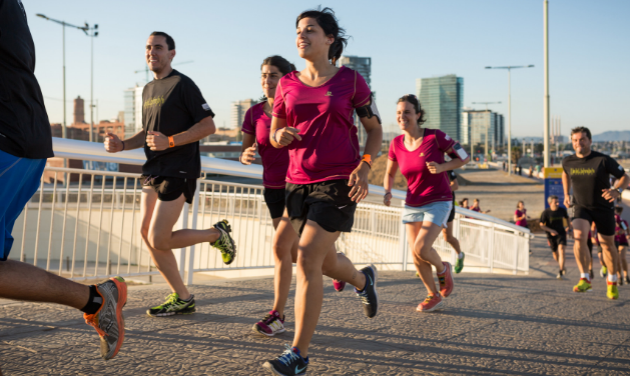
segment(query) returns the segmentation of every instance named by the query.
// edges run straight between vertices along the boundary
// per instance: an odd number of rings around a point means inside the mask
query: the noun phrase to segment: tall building
[[[352,56],[341,56],[338,62],[338,67],[345,66],[357,71],[363,77],[370,88],[371,88],[371,57],[364,57]],[[357,128],[359,144],[360,145],[364,146],[367,136],[365,130],[360,122],[359,118],[354,114],[354,123]],[[375,92],[372,92],[373,96],[373,100],[375,100]]]
[[[258,102],[253,99],[245,99],[247,100],[236,101],[232,102],[231,111],[231,128],[241,128],[245,115],[248,109]]]
[[[459,141],[461,138],[460,132],[463,102],[463,78],[452,74],[446,76],[416,79],[417,95],[422,106],[426,112],[426,122],[423,127],[436,129],[440,129],[452,138]]]
[[[489,149],[496,150],[496,147],[503,146],[504,142],[504,124],[503,115],[487,110],[483,110],[463,109],[461,118],[462,118],[460,130],[460,143],[466,145],[474,145],[485,144],[487,133]]]
[[[142,128],[142,93],[144,86],[135,86],[137,87],[130,88],[124,91],[124,119],[120,119],[125,125],[125,137],[130,137],[139,132]]]
[[[85,108],[84,99],[82,99],[79,95],[73,102],[74,106],[73,119],[73,123],[71,124],[81,124],[85,123]]]

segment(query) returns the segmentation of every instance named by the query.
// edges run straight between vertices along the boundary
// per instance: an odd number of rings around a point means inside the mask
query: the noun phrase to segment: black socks
[[[87,303],[80,311],[90,314],[95,314],[99,309],[103,303],[103,299],[97,291],[96,285],[89,285],[90,292],[90,296]]]

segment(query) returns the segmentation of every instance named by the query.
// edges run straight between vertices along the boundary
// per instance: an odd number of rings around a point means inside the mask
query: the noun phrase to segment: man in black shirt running
[[[575,237],[574,252],[581,274],[580,282],[574,287],[574,292],[584,292],[591,289],[591,282],[589,272],[590,257],[587,248],[587,238],[591,223],[595,222],[606,265],[610,265],[609,269],[607,295],[609,299],[618,299],[617,276],[618,253],[614,243],[615,226],[614,209],[614,201],[628,185],[630,178],[616,161],[607,155],[591,150],[592,143],[590,130],[585,127],[572,128],[571,139],[576,154],[565,158],[562,163],[563,167],[563,174],[562,179],[565,198],[565,206],[573,209],[572,222]],[[618,180],[615,187],[611,187],[609,175],[615,176]],[[573,187],[573,202],[569,197]]]
[[[34,73],[35,67],[35,47],[28,25],[26,12],[20,0],[0,0],[0,244],[0,298],[28,301],[54,303],[70,306],[83,311],[86,323],[93,326],[100,335],[102,357],[106,360],[115,357],[123,344],[125,331],[122,309],[127,299],[127,287],[122,277],[116,277],[102,283],[90,286],[74,282],[29,264],[9,258],[14,239],[11,235],[14,224],[25,206],[39,187],[47,158],[54,157],[50,124],[44,104],[42,93]],[[10,342],[6,342],[6,348],[18,347]],[[16,355],[24,350],[15,348]],[[2,357],[11,358],[4,351]],[[19,312],[28,308],[16,308]],[[66,356],[68,349],[62,349]]]
[[[541,215],[540,222],[540,228],[547,232],[547,238],[553,254],[554,259],[559,263],[559,272],[557,276],[558,279],[562,279],[565,272],[564,266],[565,262],[565,254],[566,238],[567,232],[570,232],[570,223],[568,214],[566,209],[559,206],[559,200],[557,196],[553,195],[548,198],[549,208],[545,209]]]
[[[214,115],[198,88],[190,78],[172,69],[171,64],[175,54],[175,42],[168,34],[154,31],[146,42],[146,61],[155,79],[143,88],[142,130],[130,138],[121,141],[116,135],[109,133],[105,141],[105,149],[111,153],[143,147],[148,161],[143,165],[141,209],[142,214],[141,235],[151,254],[156,266],[173,291],[167,298],[166,302],[147,311],[150,316],[159,317],[193,313],[196,309],[194,298],[183,283],[172,249],[182,248],[207,241],[222,252],[223,261],[228,265],[235,259],[236,247],[229,233],[231,229],[226,219],[205,230],[193,230],[185,229],[173,232],[173,228],[179,217],[185,202],[192,203],[201,169],[198,141],[215,132]]]

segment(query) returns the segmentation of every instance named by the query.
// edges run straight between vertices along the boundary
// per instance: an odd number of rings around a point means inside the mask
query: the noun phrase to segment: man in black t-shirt
[[[100,336],[102,357],[107,360],[116,356],[124,340],[124,322],[122,318],[122,310],[127,298],[126,285],[120,276],[99,284],[88,286],[71,281],[24,262],[8,259],[14,240],[11,234],[16,220],[39,186],[47,158],[53,157],[51,130],[40,87],[34,74],[35,66],[35,48],[28,24],[25,10],[20,0],[0,0],[0,233],[0,298],[61,304],[82,310],[86,323],[95,327]],[[14,347],[7,341],[7,348]]]
[[[173,232],[173,228],[179,217],[185,202],[192,204],[201,170],[199,140],[215,133],[214,115],[198,88],[190,78],[172,69],[171,64],[176,53],[174,40],[166,33],[154,31],[146,42],[146,61],[155,78],[143,88],[142,130],[130,138],[121,141],[116,135],[108,133],[105,142],[105,149],[109,152],[119,152],[143,147],[148,161],[143,166],[143,187],[141,200],[142,216],[141,234],[159,271],[169,284],[173,292],[162,305],[150,308],[147,312],[150,316],[160,317],[194,313],[196,309],[194,298],[183,283],[172,249],[183,248],[206,241],[221,251],[223,260],[227,265],[233,261],[236,253],[236,247],[230,235],[231,229],[227,220],[220,221],[211,228],[204,230],[185,230]]]
[[[568,231],[570,234],[570,220],[566,209],[559,206],[559,198],[555,195],[553,195],[548,198],[549,207],[542,212],[540,220],[540,228],[547,232],[547,238],[553,254],[554,259],[559,263],[559,272],[557,276],[558,279],[562,279],[565,272],[564,266],[565,262],[565,256],[566,236]]]
[[[563,169],[562,179],[565,198],[565,206],[573,209],[572,222],[575,240],[574,251],[581,273],[581,278],[579,282],[574,288],[574,292],[584,292],[591,289],[591,282],[589,272],[590,257],[587,248],[587,238],[591,223],[595,223],[597,230],[606,265],[610,265],[608,277],[607,297],[611,299],[618,299],[616,264],[618,256],[614,243],[615,226],[614,211],[614,201],[628,185],[630,178],[616,161],[607,155],[591,150],[592,143],[590,130],[585,127],[577,127],[572,130],[571,139],[576,154],[565,158],[562,163]],[[618,178],[617,185],[611,188],[609,174]],[[573,187],[573,201],[569,194]]]

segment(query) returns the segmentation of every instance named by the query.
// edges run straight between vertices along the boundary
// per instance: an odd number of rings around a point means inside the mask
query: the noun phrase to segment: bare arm
[[[557,231],[554,230],[546,226],[541,222],[540,224],[540,228],[554,236],[558,235]]]
[[[256,150],[255,135],[243,132],[242,151],[239,157],[239,161],[243,164],[248,165],[252,163],[255,159]]]
[[[179,146],[196,142],[210,135],[215,133],[216,129],[212,116],[207,116],[198,123],[194,125],[188,130],[172,136],[175,146]],[[160,132],[150,131],[147,134],[146,141],[151,150],[156,151],[166,150],[169,146],[169,142],[168,137]]]
[[[571,206],[571,202],[569,194],[571,187],[571,182],[569,176],[563,171],[562,177],[562,181],[564,193],[564,204],[567,209]]]
[[[459,158],[454,158],[447,162],[440,164],[433,162],[427,162],[427,166],[429,170],[432,174],[435,174],[451,170],[454,170],[461,167],[470,161],[470,156],[468,156],[463,160]],[[453,148],[451,148],[444,153],[449,154],[454,152]]]
[[[386,172],[384,176],[384,180],[383,185],[386,192],[384,199],[384,203],[386,206],[390,206],[392,197],[391,190],[392,189],[395,175],[398,169],[398,163],[394,161],[388,159],[387,163]]]
[[[144,130],[142,130],[136,134],[128,139],[122,140],[115,134],[107,132],[104,141],[104,146],[106,151],[112,153],[119,152],[125,150],[131,150],[143,147],[145,140],[145,134]]]
[[[458,190],[459,186],[457,179],[454,180],[450,182],[450,187],[452,192]]]
[[[604,190],[602,196],[603,197],[607,200],[611,202],[613,202],[616,198],[620,197],[620,193],[616,190],[618,189],[622,189],[621,190],[625,189],[630,181],[630,176],[629,178],[628,174],[624,174],[621,178],[622,179],[618,179],[615,186],[608,190]]]
[[[367,116],[359,118],[366,132],[367,136],[364,153],[373,156],[377,156],[382,144],[382,127],[377,117],[373,116],[369,118]],[[348,185],[353,187],[349,194],[353,201],[359,202],[366,197],[369,192],[368,187],[368,176],[371,166],[366,163],[361,162],[357,167],[350,175]]]

